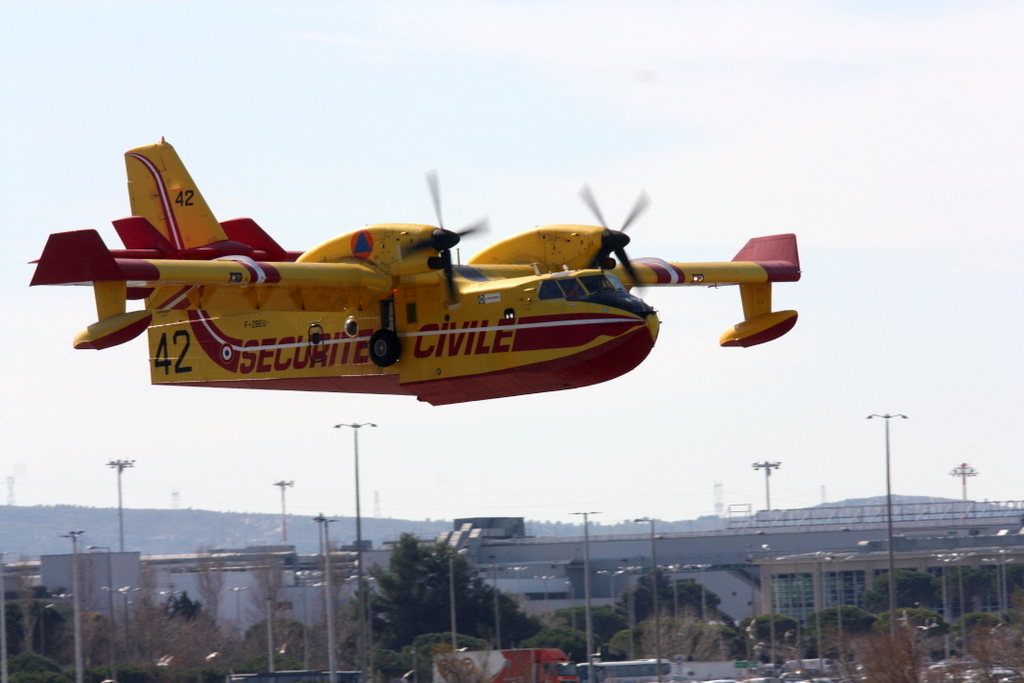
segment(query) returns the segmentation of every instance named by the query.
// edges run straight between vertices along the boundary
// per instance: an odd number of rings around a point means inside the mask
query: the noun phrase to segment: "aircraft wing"
[[[719,340],[722,346],[749,347],[776,339],[792,329],[799,315],[794,310],[772,311],[772,282],[797,282],[801,276],[796,237],[793,233],[751,238],[730,262],[685,263],[664,261],[659,259],[632,259],[631,265],[636,275],[635,281],[622,264],[618,265],[612,272],[625,283],[643,286],[706,286],[739,285],[744,320],[724,332]]]
[[[670,262],[655,258],[632,259],[631,264],[637,277],[635,284],[641,286],[682,286],[686,285],[705,286],[754,284],[799,281],[801,273],[795,234],[783,234],[750,239],[731,262]],[[625,283],[630,284],[635,282],[621,263],[612,272]]]

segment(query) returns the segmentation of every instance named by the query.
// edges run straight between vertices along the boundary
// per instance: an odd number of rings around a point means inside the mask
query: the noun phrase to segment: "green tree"
[[[9,673],[32,673],[49,672],[60,673],[61,669],[57,663],[47,658],[37,654],[31,653],[22,653],[10,658],[8,663]]]
[[[545,628],[535,635],[521,642],[520,646],[526,648],[557,648],[565,652],[570,661],[586,661],[586,636],[585,632],[562,626]]]
[[[747,617],[742,620],[738,626],[739,633],[743,636],[751,652],[762,661],[770,661],[772,625],[774,621],[775,645],[775,659],[779,658],[785,646],[795,644],[799,623],[796,619],[782,614],[762,614],[755,618]]]
[[[933,575],[915,570],[898,569],[896,573],[896,606],[902,608],[932,608],[941,598],[941,581]],[[863,597],[865,608],[873,613],[879,613],[889,610],[889,590],[888,571],[874,578],[870,589],[864,592]]]
[[[948,632],[948,626],[938,613],[924,608],[898,608],[897,613],[897,622],[901,628],[909,628],[922,635],[942,635]],[[871,628],[875,633],[882,634],[888,633],[890,629],[890,616],[889,612],[883,612]]]
[[[989,633],[999,626],[1000,622],[998,618],[993,614],[985,613],[972,612],[965,614],[957,620],[955,627],[958,633],[963,628],[969,634],[985,634]]]
[[[10,683],[70,683],[73,679],[62,672],[60,667],[56,662],[37,654],[24,652],[10,658],[8,664]]]
[[[596,641],[594,645],[596,649],[603,643],[609,643],[618,632],[628,628],[628,620],[624,613],[608,605],[593,606],[591,612],[592,622]],[[580,607],[559,609],[554,612],[555,619],[565,626],[575,623],[578,630],[585,632],[585,607]]]
[[[677,597],[679,602],[679,609],[681,613],[689,612],[698,616],[701,614],[702,598],[701,585],[693,581],[680,581],[674,587],[668,576],[661,570],[655,571],[659,606],[662,614],[673,614]],[[629,593],[633,595],[636,620],[637,624],[647,619],[653,614],[653,602],[652,577],[650,571],[638,577],[635,585],[623,591],[617,607],[625,614],[628,607]],[[705,588],[703,592],[703,599],[709,619],[717,615],[717,607],[721,601],[717,594]]]
[[[202,603],[197,600],[193,601],[188,596],[187,591],[180,594],[172,594],[167,603],[165,610],[167,618],[182,618],[190,622],[199,615],[202,609]]]
[[[851,605],[843,605],[841,609],[842,625],[842,631],[845,638],[870,633],[873,624],[877,621],[877,617],[867,611]],[[839,608],[832,606],[821,610],[808,616],[805,629],[813,629],[819,618],[823,632],[835,635],[839,632]]]
[[[269,658],[266,652],[249,660],[236,669],[240,673],[257,673],[269,671]],[[285,655],[275,654],[275,670],[301,670],[303,667],[301,660]]]
[[[22,644],[24,639],[23,624],[23,616],[20,605],[16,602],[10,602],[4,601],[4,617],[6,621],[6,634],[8,655],[18,655],[22,650]]]
[[[54,603],[41,600],[33,603],[30,609],[33,614],[33,620],[34,626],[30,635],[32,642],[32,651],[44,654],[48,652],[57,652],[60,648],[61,637],[65,628],[66,617],[64,612]]]
[[[960,586],[962,582],[965,604],[956,612],[967,613],[981,610],[981,600],[987,595],[993,595],[997,593],[995,581],[994,568],[990,567],[981,568],[977,567],[954,567],[948,572],[947,585],[951,602],[959,605]],[[938,583],[941,587],[941,579]]]
[[[495,593],[471,567],[465,557],[446,544],[419,541],[413,534],[403,534],[392,552],[388,569],[376,568],[373,573],[379,592],[373,599],[373,609],[384,633],[383,645],[391,649],[398,649],[413,642],[418,634],[451,631],[450,606],[450,576],[454,583],[457,632],[486,640],[493,640],[495,619],[494,611]],[[499,591],[497,597],[502,643],[519,642],[537,633],[542,628],[538,620],[523,613],[514,599]]]
[[[642,636],[641,629],[638,627],[634,629],[624,629],[614,634],[607,644],[607,650],[611,657],[617,660],[624,660],[628,658],[630,651],[630,643],[632,638],[634,653],[638,642],[639,642]]]

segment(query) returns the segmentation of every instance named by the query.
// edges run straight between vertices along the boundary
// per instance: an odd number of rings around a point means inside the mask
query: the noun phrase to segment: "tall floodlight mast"
[[[967,478],[978,475],[977,471],[966,463],[962,463],[954,468],[949,474],[955,477],[961,477],[962,481],[962,498],[965,503],[968,499],[967,494]]]
[[[118,513],[119,535],[119,549],[122,554],[125,550],[124,543],[123,509],[122,488],[122,476],[124,469],[133,467],[136,460],[111,460],[106,465],[117,470],[118,495]]]
[[[281,492],[281,497],[282,519],[281,523],[282,543],[287,543],[287,530],[286,509],[285,494],[286,488],[294,486],[294,481],[288,481],[282,480],[273,483],[273,485],[279,487]]]
[[[772,469],[778,469],[782,463],[778,462],[773,462],[765,461],[758,463],[753,463],[752,466],[755,470],[762,469],[765,471],[766,499],[766,510],[771,511],[770,496],[770,477]]]

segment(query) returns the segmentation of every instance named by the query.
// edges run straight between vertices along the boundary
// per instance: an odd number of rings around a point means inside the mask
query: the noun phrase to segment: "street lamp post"
[[[366,588],[364,584],[364,568],[362,558],[362,546],[359,471],[359,455],[358,438],[359,430],[363,427],[378,427],[372,423],[357,423],[347,424],[343,423],[335,425],[335,428],[349,427],[353,429],[354,443],[354,466],[355,488],[356,518],[357,587],[359,630],[359,646],[360,668],[363,683],[368,683],[367,674],[370,668],[367,657],[367,603]]]
[[[274,644],[273,622],[274,606],[274,597],[268,596],[266,600],[267,627],[266,630],[268,658],[268,670],[271,674],[275,673]]]
[[[453,550],[449,555],[448,559],[449,573],[449,594],[450,610],[451,632],[451,645],[453,653],[458,651],[457,640],[457,626],[456,615],[455,592],[454,569],[454,558],[455,554]]]
[[[116,681],[117,677],[115,643],[117,630],[116,627],[113,593],[114,590],[112,576],[112,553],[110,547],[90,545],[86,547],[89,550],[102,550],[106,551],[107,570],[107,585],[105,589],[107,593],[109,614],[111,630],[109,649],[110,669],[110,676],[111,680]]]
[[[678,619],[679,600],[678,595],[678,574],[679,570],[684,568],[677,564],[665,566],[665,569],[672,572],[671,577],[673,592],[673,604],[672,615],[674,619]]]
[[[654,613],[655,646],[657,682],[662,683],[663,677],[661,662],[661,645],[660,622],[658,595],[658,569],[656,549],[655,519],[646,517],[633,520],[636,523],[649,523],[650,527],[650,531],[652,562],[651,576],[652,584],[652,605]]]
[[[892,418],[899,417],[907,420],[907,415],[899,414],[887,414],[882,415],[876,414],[869,415],[866,419],[880,418],[885,420],[886,477],[886,491],[888,550],[888,575],[890,627],[890,636],[894,641],[896,634],[896,585],[894,540],[891,483],[890,433],[889,423]]]
[[[130,633],[129,606],[130,602],[128,598],[130,593],[139,591],[141,588],[134,588],[130,586],[124,586],[116,589],[123,597],[123,609],[124,643],[124,647],[126,654],[130,654]]]
[[[707,620],[706,591],[704,582],[705,580],[704,576],[705,570],[713,566],[709,564],[691,564],[683,568],[694,570],[693,569],[699,570],[699,581],[701,589],[701,620],[706,622]]]
[[[499,599],[497,584],[497,568],[496,557],[492,555],[488,557],[492,562],[492,588],[493,604],[495,624],[495,649],[500,650],[501,646],[500,616]]]
[[[6,553],[0,551],[0,683],[8,683],[8,675],[9,671],[8,664],[7,634],[6,625],[6,612],[5,571],[3,557]]]
[[[549,612],[549,602],[548,581],[557,577],[549,575],[545,575],[540,577],[543,583],[544,589],[544,608],[545,612]]]
[[[571,626],[574,630],[576,629],[575,596],[574,585],[571,580],[566,580],[565,583],[570,602]]]
[[[241,635],[244,631],[241,619],[240,604],[240,592],[248,589],[247,585],[239,587],[232,587],[227,589],[235,593],[236,613],[236,624],[239,629]]]
[[[332,573],[330,562],[329,524],[332,520],[326,518],[322,513],[312,520],[319,524],[319,537],[324,558],[325,589],[324,600],[325,616],[327,625],[329,676],[329,683],[337,683],[337,673],[336,650],[334,615],[334,600],[332,590]]]
[[[310,651],[309,626],[310,622],[307,590],[311,579],[323,576],[320,571],[300,571],[295,573],[297,582],[301,585],[302,601],[303,643],[303,669],[307,671],[310,670]],[[314,583],[314,587],[320,583]]]
[[[583,516],[584,536],[584,576],[585,610],[585,622],[588,669],[588,683],[598,683],[594,666],[593,637],[593,627],[591,603],[591,582],[589,548],[589,516],[600,512],[589,511],[587,512],[575,512],[570,514]]]
[[[636,627],[636,606],[635,585],[633,589],[627,591],[627,602],[629,635],[629,654],[630,660],[635,660],[635,641],[634,634]],[[629,583],[628,573],[632,572],[641,568],[637,566],[628,566],[623,569],[627,572],[627,587]]]
[[[119,549],[122,554],[125,550],[124,543],[123,511],[122,496],[122,476],[124,469],[133,467],[136,460],[111,460],[106,465],[117,470],[118,502],[119,545]]]
[[[767,543],[761,546],[767,553],[767,561],[768,575],[767,579],[768,589],[769,621],[770,651],[770,655],[773,677],[775,674],[775,612],[773,582],[773,567],[772,563],[771,548]],[[764,582],[762,580],[762,590]]]
[[[61,537],[71,539],[72,543],[71,576],[72,582],[74,640],[74,653],[76,673],[76,683],[84,683],[84,669],[81,636],[81,596],[82,588],[80,584],[78,561],[78,549],[77,545],[78,539],[84,532],[80,530],[69,532]]]
[[[615,597],[614,588],[614,577],[619,573],[611,570],[597,570],[595,573],[599,575],[604,575],[608,576],[609,580],[609,597],[614,601]]]
[[[943,562],[942,569],[942,590],[943,612],[943,618],[949,623],[951,620],[948,591],[948,586],[947,575],[948,565],[944,555],[941,554],[934,556],[938,559]],[[948,661],[950,657],[950,644],[948,628],[944,638],[945,659]]]
[[[964,581],[964,561],[976,553],[967,553],[957,552],[951,553],[943,560],[946,562],[953,562],[958,563],[957,571],[958,587],[958,603],[961,626],[962,649],[966,651],[968,643],[968,635],[966,627],[966,622],[963,617],[966,612],[966,607]]]
[[[843,604],[844,590],[842,573],[838,566],[834,566],[835,588],[835,594],[837,618],[838,647],[840,664],[844,664],[845,660],[843,626],[843,612],[842,608]],[[830,554],[825,554],[825,560],[831,562],[840,563],[850,559],[855,555],[850,555],[840,558]]]

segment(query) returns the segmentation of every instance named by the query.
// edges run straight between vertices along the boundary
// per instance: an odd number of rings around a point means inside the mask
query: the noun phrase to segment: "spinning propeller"
[[[457,289],[454,280],[454,271],[452,263],[451,250],[459,243],[462,236],[486,230],[488,225],[487,219],[482,219],[458,231],[451,231],[444,228],[441,211],[439,186],[436,172],[432,171],[427,174],[427,178],[430,189],[439,227],[432,231],[431,237],[411,246],[406,253],[410,255],[427,248],[436,250],[440,255],[427,260],[430,267],[442,270],[447,284],[450,305],[458,304]]]
[[[613,252],[636,285],[640,281],[625,251],[625,247],[629,244],[630,238],[625,233],[628,228],[643,212],[650,205],[650,199],[646,192],[642,192],[619,230],[614,230],[609,228],[589,187],[585,184],[580,191],[580,196],[604,229],[601,238],[602,245],[589,267],[605,269],[605,263]]]

